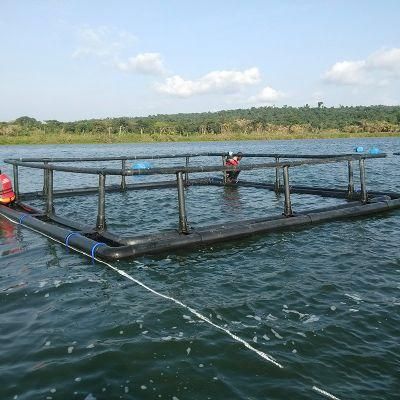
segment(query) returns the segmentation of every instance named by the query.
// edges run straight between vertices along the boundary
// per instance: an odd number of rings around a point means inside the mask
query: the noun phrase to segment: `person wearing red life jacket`
[[[4,205],[8,205],[12,203],[15,199],[15,194],[12,187],[11,179],[5,174],[0,171],[0,204]]]
[[[228,158],[227,159],[225,163],[226,166],[239,166],[241,160],[243,156],[243,153],[239,152],[232,157]],[[227,171],[226,174],[227,183],[237,183],[238,179],[238,174],[239,176],[240,171]]]

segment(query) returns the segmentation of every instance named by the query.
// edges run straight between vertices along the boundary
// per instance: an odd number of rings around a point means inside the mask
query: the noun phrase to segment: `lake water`
[[[102,264],[95,263],[35,233],[0,219],[0,399],[275,399],[324,399],[311,387],[316,386],[342,399],[398,399],[400,391],[400,251],[400,211],[395,211],[372,217],[321,224],[308,229],[296,229],[193,250],[137,259],[112,264],[147,285],[192,307],[218,325],[234,333],[257,349],[274,357],[284,368],[278,368],[213,326],[202,321],[185,309],[144,289]],[[375,146],[386,152],[400,151],[400,138],[247,142],[37,146],[5,146],[0,148],[0,158],[43,156],[96,156],[238,150],[245,152],[327,153],[350,152],[359,145],[369,148]],[[187,192],[188,220],[193,227],[212,224],[218,221],[232,221],[232,230],[238,220],[282,212],[282,200],[273,193],[250,188],[229,189],[208,187],[191,187]],[[176,189],[107,194],[107,222],[110,230],[128,235],[177,227]],[[334,164],[325,166],[303,167],[291,170],[291,184],[346,187],[347,165]],[[391,156],[386,159],[367,160],[367,188],[400,191],[400,157]],[[95,223],[97,202],[96,196],[55,199],[57,213],[91,224]],[[96,183],[96,177],[55,173],[56,189]],[[326,199],[310,196],[293,196],[293,209],[298,210],[339,203],[337,199]],[[40,190],[42,186],[42,171],[21,170],[21,191]],[[273,181],[272,171],[242,172],[241,179]],[[1,169],[11,175],[11,166],[2,164]],[[129,182],[147,178],[129,177]],[[166,165],[164,160],[153,165]]]

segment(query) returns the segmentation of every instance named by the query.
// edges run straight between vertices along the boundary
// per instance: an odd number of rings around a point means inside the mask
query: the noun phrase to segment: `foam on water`
[[[273,329],[271,327],[271,331],[277,339],[283,339],[283,337],[277,332]]]
[[[355,294],[344,293],[346,294],[344,295],[358,302],[362,301],[361,297],[359,295]]]
[[[310,317],[304,321],[302,322],[305,324],[311,323],[319,321],[320,318],[318,316],[314,315],[310,315]]]

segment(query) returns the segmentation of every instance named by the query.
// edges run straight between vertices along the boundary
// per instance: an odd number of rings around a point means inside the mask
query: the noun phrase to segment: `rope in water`
[[[325,396],[330,399],[335,400],[340,400],[340,399],[326,391],[319,388],[315,386],[313,386],[312,389],[318,393],[324,396]]]
[[[57,239],[26,225],[22,224],[23,221],[20,219],[19,223],[4,215],[1,216],[17,225],[21,225],[28,229],[37,233],[51,240],[67,247],[108,267],[122,276],[135,283],[150,292],[160,297],[173,302],[183,308],[187,310],[201,320],[207,323],[217,329],[225,333],[233,339],[243,345],[248,349],[252,351],[265,360],[280,368],[285,368],[271,356],[264,352],[257,349],[245,340],[233,333],[229,330],[213,322],[208,318],[193,308],[172,297],[159,292],[133,277],[126,272],[102,260],[95,257],[95,251],[98,246],[95,245],[92,249],[91,254],[89,254],[81,250],[62,242]],[[340,399],[326,391],[314,386],[311,389],[322,395],[333,400],[340,400]]]
[[[213,322],[208,318],[191,307],[172,297],[161,293],[153,289],[130,275],[124,271],[102,260],[95,257],[95,251],[99,245],[105,244],[97,242],[91,249],[91,255],[68,244],[68,248],[86,256],[100,263],[105,265],[122,276],[128,279],[152,293],[167,300],[169,300],[184,308],[201,320],[218,329],[224,332],[236,341],[242,344],[247,348],[257,354],[262,358],[280,368],[284,367],[271,356],[255,348],[246,341],[223,327]],[[50,239],[65,246],[67,244],[33,228],[20,223],[22,225],[26,228]],[[8,217],[3,215],[3,217],[15,224],[17,223]]]

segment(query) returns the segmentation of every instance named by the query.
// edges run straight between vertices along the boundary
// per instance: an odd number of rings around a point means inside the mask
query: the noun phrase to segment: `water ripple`
[[[3,224],[0,236],[0,344],[0,398],[9,399],[100,399],[124,398],[163,399],[308,399],[321,397],[311,389],[313,385],[327,390],[340,398],[397,399],[399,370],[398,356],[400,290],[399,213],[393,212],[371,218],[334,222],[307,229],[286,231],[179,253],[122,262],[118,266],[160,292],[174,296],[274,357],[285,365],[283,371],[264,363],[237,343],[176,307],[172,306],[104,268],[24,229]],[[195,226],[214,223],[217,219],[232,223],[232,230],[237,220],[281,212],[283,202],[272,194],[248,188],[235,191],[222,191],[217,188],[191,188],[188,192],[189,221]],[[109,228],[125,234],[177,228],[176,191],[167,190],[106,195]],[[320,151],[321,141],[221,143],[219,148],[227,150],[238,147],[247,151]],[[400,190],[398,162],[378,159],[376,169],[367,161],[367,179],[379,189]],[[321,173],[325,173],[326,185],[346,184],[346,170],[336,165],[316,169],[304,168],[293,174],[293,183],[319,183]],[[58,213],[93,224],[96,216],[96,197],[68,201],[56,199]],[[96,146],[81,147],[81,154],[118,154],[128,151],[125,146]],[[332,141],[323,141],[324,151],[350,151],[358,142],[354,140]],[[293,196],[293,203],[297,210],[315,207],[320,198]],[[42,181],[41,176],[36,170],[28,180],[22,173],[21,184],[39,191]],[[393,148],[397,139],[371,139],[363,141],[385,149]],[[42,147],[18,147],[19,154],[44,155]],[[135,152],[155,151],[150,145],[135,145]],[[63,155],[74,155],[76,146],[62,147]],[[188,151],[192,144],[176,144],[177,151]],[[196,144],[196,151],[208,150],[212,144]],[[171,151],[167,145],[155,145],[162,152]],[[68,177],[58,184],[68,187],[72,182]],[[96,184],[85,176],[84,184]],[[334,204],[333,200],[325,199],[324,204]],[[252,178],[263,177],[257,171]],[[273,179],[272,173],[262,179]]]

